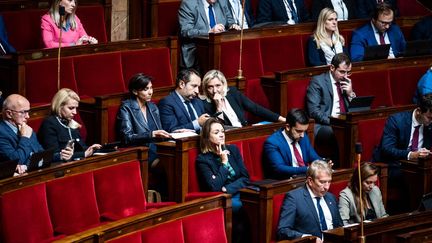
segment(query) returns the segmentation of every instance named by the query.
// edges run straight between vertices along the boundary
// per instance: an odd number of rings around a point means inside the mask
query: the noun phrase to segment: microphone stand
[[[57,61],[57,67],[58,65],[57,72],[57,90],[60,90],[60,83],[61,65],[61,51],[62,37],[62,33],[63,25],[65,17],[65,10],[64,6],[59,6],[60,22],[60,26],[59,43]]]
[[[240,29],[241,27],[240,34],[240,41],[239,58],[239,66],[237,79],[243,79],[242,62],[242,46],[243,34],[244,16],[245,0],[242,0],[241,19],[241,24]]]
[[[357,156],[356,155],[358,173],[359,189],[360,201],[359,199],[360,213],[360,235],[358,239],[358,242],[361,243],[365,243],[366,241],[364,233],[364,212],[363,203],[362,198],[363,200],[362,187],[361,168],[361,157],[362,147],[361,143],[356,143],[355,147]]]

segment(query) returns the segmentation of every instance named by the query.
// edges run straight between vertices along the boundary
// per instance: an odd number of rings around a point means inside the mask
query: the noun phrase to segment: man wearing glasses
[[[3,120],[0,123],[0,161],[11,160],[17,159],[19,165],[27,165],[30,157],[32,153],[42,151],[43,149],[39,143],[33,130],[27,123],[29,118],[30,104],[26,98],[17,94],[12,94],[6,98],[3,104],[2,113]],[[23,167],[18,166],[21,170]]]
[[[329,71],[313,77],[307,89],[306,104],[309,114],[309,116],[315,120],[314,135],[315,133],[315,146],[319,154],[326,157],[330,157],[337,166],[338,160],[338,149],[336,139],[330,124],[330,116],[334,117],[346,112],[350,101],[356,96],[353,91],[351,79],[350,78],[352,65],[349,57],[343,53],[338,53],[332,59]]]
[[[351,43],[351,55],[352,61],[362,61],[364,56],[364,51],[366,46],[390,44],[391,45],[388,58],[394,58],[400,55],[404,51],[406,43],[404,36],[399,26],[393,23],[394,15],[391,5],[386,3],[382,3],[377,5],[370,23],[368,23],[360,27],[353,32]]]

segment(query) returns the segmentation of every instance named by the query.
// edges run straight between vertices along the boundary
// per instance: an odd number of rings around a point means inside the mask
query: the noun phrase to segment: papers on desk
[[[194,132],[181,132],[177,133],[170,133],[170,134],[174,140],[175,139],[185,138],[187,137],[198,136],[198,134]]]

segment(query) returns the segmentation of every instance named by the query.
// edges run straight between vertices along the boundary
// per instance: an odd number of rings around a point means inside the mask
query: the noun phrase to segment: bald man
[[[43,149],[39,143],[33,130],[27,123],[29,118],[30,104],[26,98],[17,94],[13,94],[5,98],[2,109],[2,114],[3,120],[0,121],[0,161],[11,160],[17,159],[19,165],[27,165],[30,157],[32,153],[42,151]]]

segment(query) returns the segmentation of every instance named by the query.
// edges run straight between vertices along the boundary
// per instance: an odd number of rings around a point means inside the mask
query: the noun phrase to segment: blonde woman
[[[345,41],[343,37],[339,34],[338,25],[338,17],[336,12],[332,9],[328,8],[324,8],[320,13],[318,19],[317,26],[315,30],[313,35],[309,38],[308,43],[307,55],[308,57],[308,64],[311,66],[315,66],[326,65],[330,64],[332,59],[334,55],[340,53],[345,52]]]
[[[43,121],[38,132],[38,137],[39,141],[44,148],[45,149],[54,149],[54,161],[67,161],[75,159],[88,157],[92,155],[95,149],[98,149],[102,146],[96,143],[88,148],[81,137],[79,129],[82,126],[73,119],[76,114],[80,99],[78,95],[72,89],[64,88],[58,91],[52,99],[51,110],[52,114]],[[73,144],[68,141],[74,140]]]
[[[62,41],[61,39],[62,46],[71,46],[87,44],[97,44],[98,42],[96,38],[88,36],[79,18],[75,14],[77,6],[77,0],[54,0],[52,5],[48,13],[42,16],[41,23],[42,36],[43,42],[46,48],[55,48],[59,46],[60,32],[60,27],[62,32]],[[65,15],[63,23],[61,23],[61,19],[59,11],[61,5],[65,10]]]

